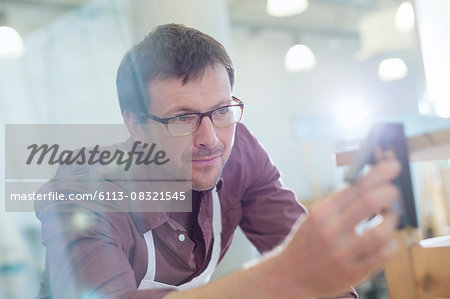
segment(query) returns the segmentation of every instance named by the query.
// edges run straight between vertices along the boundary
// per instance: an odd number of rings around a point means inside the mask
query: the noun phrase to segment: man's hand
[[[359,283],[380,267],[391,257],[395,254],[397,245],[393,234],[397,224],[397,217],[390,207],[393,201],[399,198],[399,190],[390,182],[400,173],[400,165],[396,160],[380,162],[365,176],[358,180],[356,184],[350,186],[339,192],[328,197],[313,207],[309,215],[299,220],[296,227],[286,241],[282,250],[278,255],[274,256],[274,263],[279,263],[279,267],[274,268],[280,284],[287,287],[298,284],[298,293],[311,297],[335,295],[346,290],[351,286]],[[355,226],[362,221],[375,215],[382,215],[383,222],[362,234],[355,233]],[[293,289],[292,297],[295,297],[295,289]]]
[[[338,295],[350,290],[350,286],[358,284],[381,266],[395,254],[397,248],[394,233],[397,223],[397,217],[391,209],[391,203],[399,197],[399,191],[391,182],[400,172],[400,165],[396,160],[381,162],[355,184],[323,200],[313,207],[309,215],[301,218],[293,229],[290,235],[280,247],[262,258],[258,263],[200,287],[184,292],[172,292],[165,298],[294,298],[298,299]],[[355,226],[364,220],[375,215],[382,215],[383,219],[381,223],[362,234],[355,232]]]

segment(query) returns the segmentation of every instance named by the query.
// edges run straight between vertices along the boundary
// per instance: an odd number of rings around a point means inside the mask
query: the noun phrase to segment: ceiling
[[[272,17],[266,13],[266,0],[229,0],[230,16],[232,24],[236,26],[245,26],[277,29],[285,31],[315,33],[323,35],[331,35],[335,37],[355,37],[358,33],[358,21],[365,15],[376,10],[398,5],[399,1],[393,0],[309,0],[310,4],[308,10],[299,15],[283,18]]]
[[[26,34],[51,22],[71,10],[72,10],[89,1],[90,0],[0,0],[0,11],[2,15],[0,22],[14,28],[21,34]]]
[[[355,37],[358,33],[358,21],[365,15],[375,10],[398,5],[401,0],[310,0],[310,8],[305,12],[296,16],[284,18],[270,17],[265,10],[265,0],[227,0],[229,9],[230,20],[233,26],[248,27],[256,29],[267,28],[288,31],[315,33],[323,35],[331,35],[337,37]],[[25,34],[50,22],[67,12],[91,1],[92,0],[1,0],[0,5],[0,11],[6,15],[6,20],[0,21],[14,27],[20,34]]]

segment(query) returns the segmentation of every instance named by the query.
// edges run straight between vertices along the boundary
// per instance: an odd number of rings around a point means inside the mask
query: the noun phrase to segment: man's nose
[[[209,117],[203,117],[200,124],[198,128],[194,134],[194,138],[193,142],[195,147],[206,148],[214,148],[218,145],[219,140],[216,134],[216,128]]]

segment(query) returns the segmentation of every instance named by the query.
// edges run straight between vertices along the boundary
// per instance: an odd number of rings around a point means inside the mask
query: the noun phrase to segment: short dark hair
[[[201,77],[208,66],[223,65],[227,70],[231,88],[234,84],[234,69],[231,59],[222,45],[212,37],[198,30],[178,24],[167,24],[158,26],[148,34],[143,40],[128,51],[123,58],[118,70],[116,80],[117,91],[122,114],[126,111],[134,112],[140,121],[144,121],[139,111],[147,111],[150,97],[147,91],[149,83],[155,78],[166,79],[176,78],[181,79],[184,84]]]

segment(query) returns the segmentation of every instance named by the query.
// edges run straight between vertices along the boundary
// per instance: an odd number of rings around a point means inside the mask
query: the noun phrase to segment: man
[[[243,109],[242,101],[232,96],[234,72],[231,60],[222,46],[208,35],[180,25],[170,24],[157,27],[140,43],[130,50],[123,59],[117,75],[117,88],[124,120],[134,141],[147,139],[162,140],[169,144],[175,161],[182,169],[184,163],[190,166],[192,177],[192,213],[154,212],[118,212],[113,207],[109,213],[82,212],[89,219],[89,225],[82,229],[72,227],[61,220],[76,216],[79,211],[70,206],[65,213],[52,213],[54,205],[47,205],[36,213],[42,222],[43,243],[47,248],[47,265],[40,295],[44,297],[80,298],[86,295],[113,298],[245,298],[305,298],[329,296],[352,298],[357,295],[348,290],[378,268],[395,253],[394,231],[397,219],[389,207],[399,193],[390,182],[400,171],[396,161],[382,162],[355,184],[323,200],[307,215],[303,207],[297,203],[293,193],[281,187],[280,176],[265,152],[248,130],[239,122]],[[269,252],[257,263],[208,284],[210,276],[228,248],[237,224],[241,227],[248,238],[262,252]],[[363,235],[355,234],[355,226],[364,219],[382,212],[383,222]],[[91,178],[94,170],[88,167],[78,169],[62,167],[58,171],[57,178]],[[80,193],[93,186],[68,185],[57,186],[53,184],[49,188]],[[100,183],[116,190],[126,190],[125,185],[104,177]],[[176,169],[167,169],[176,178],[179,174]]]

